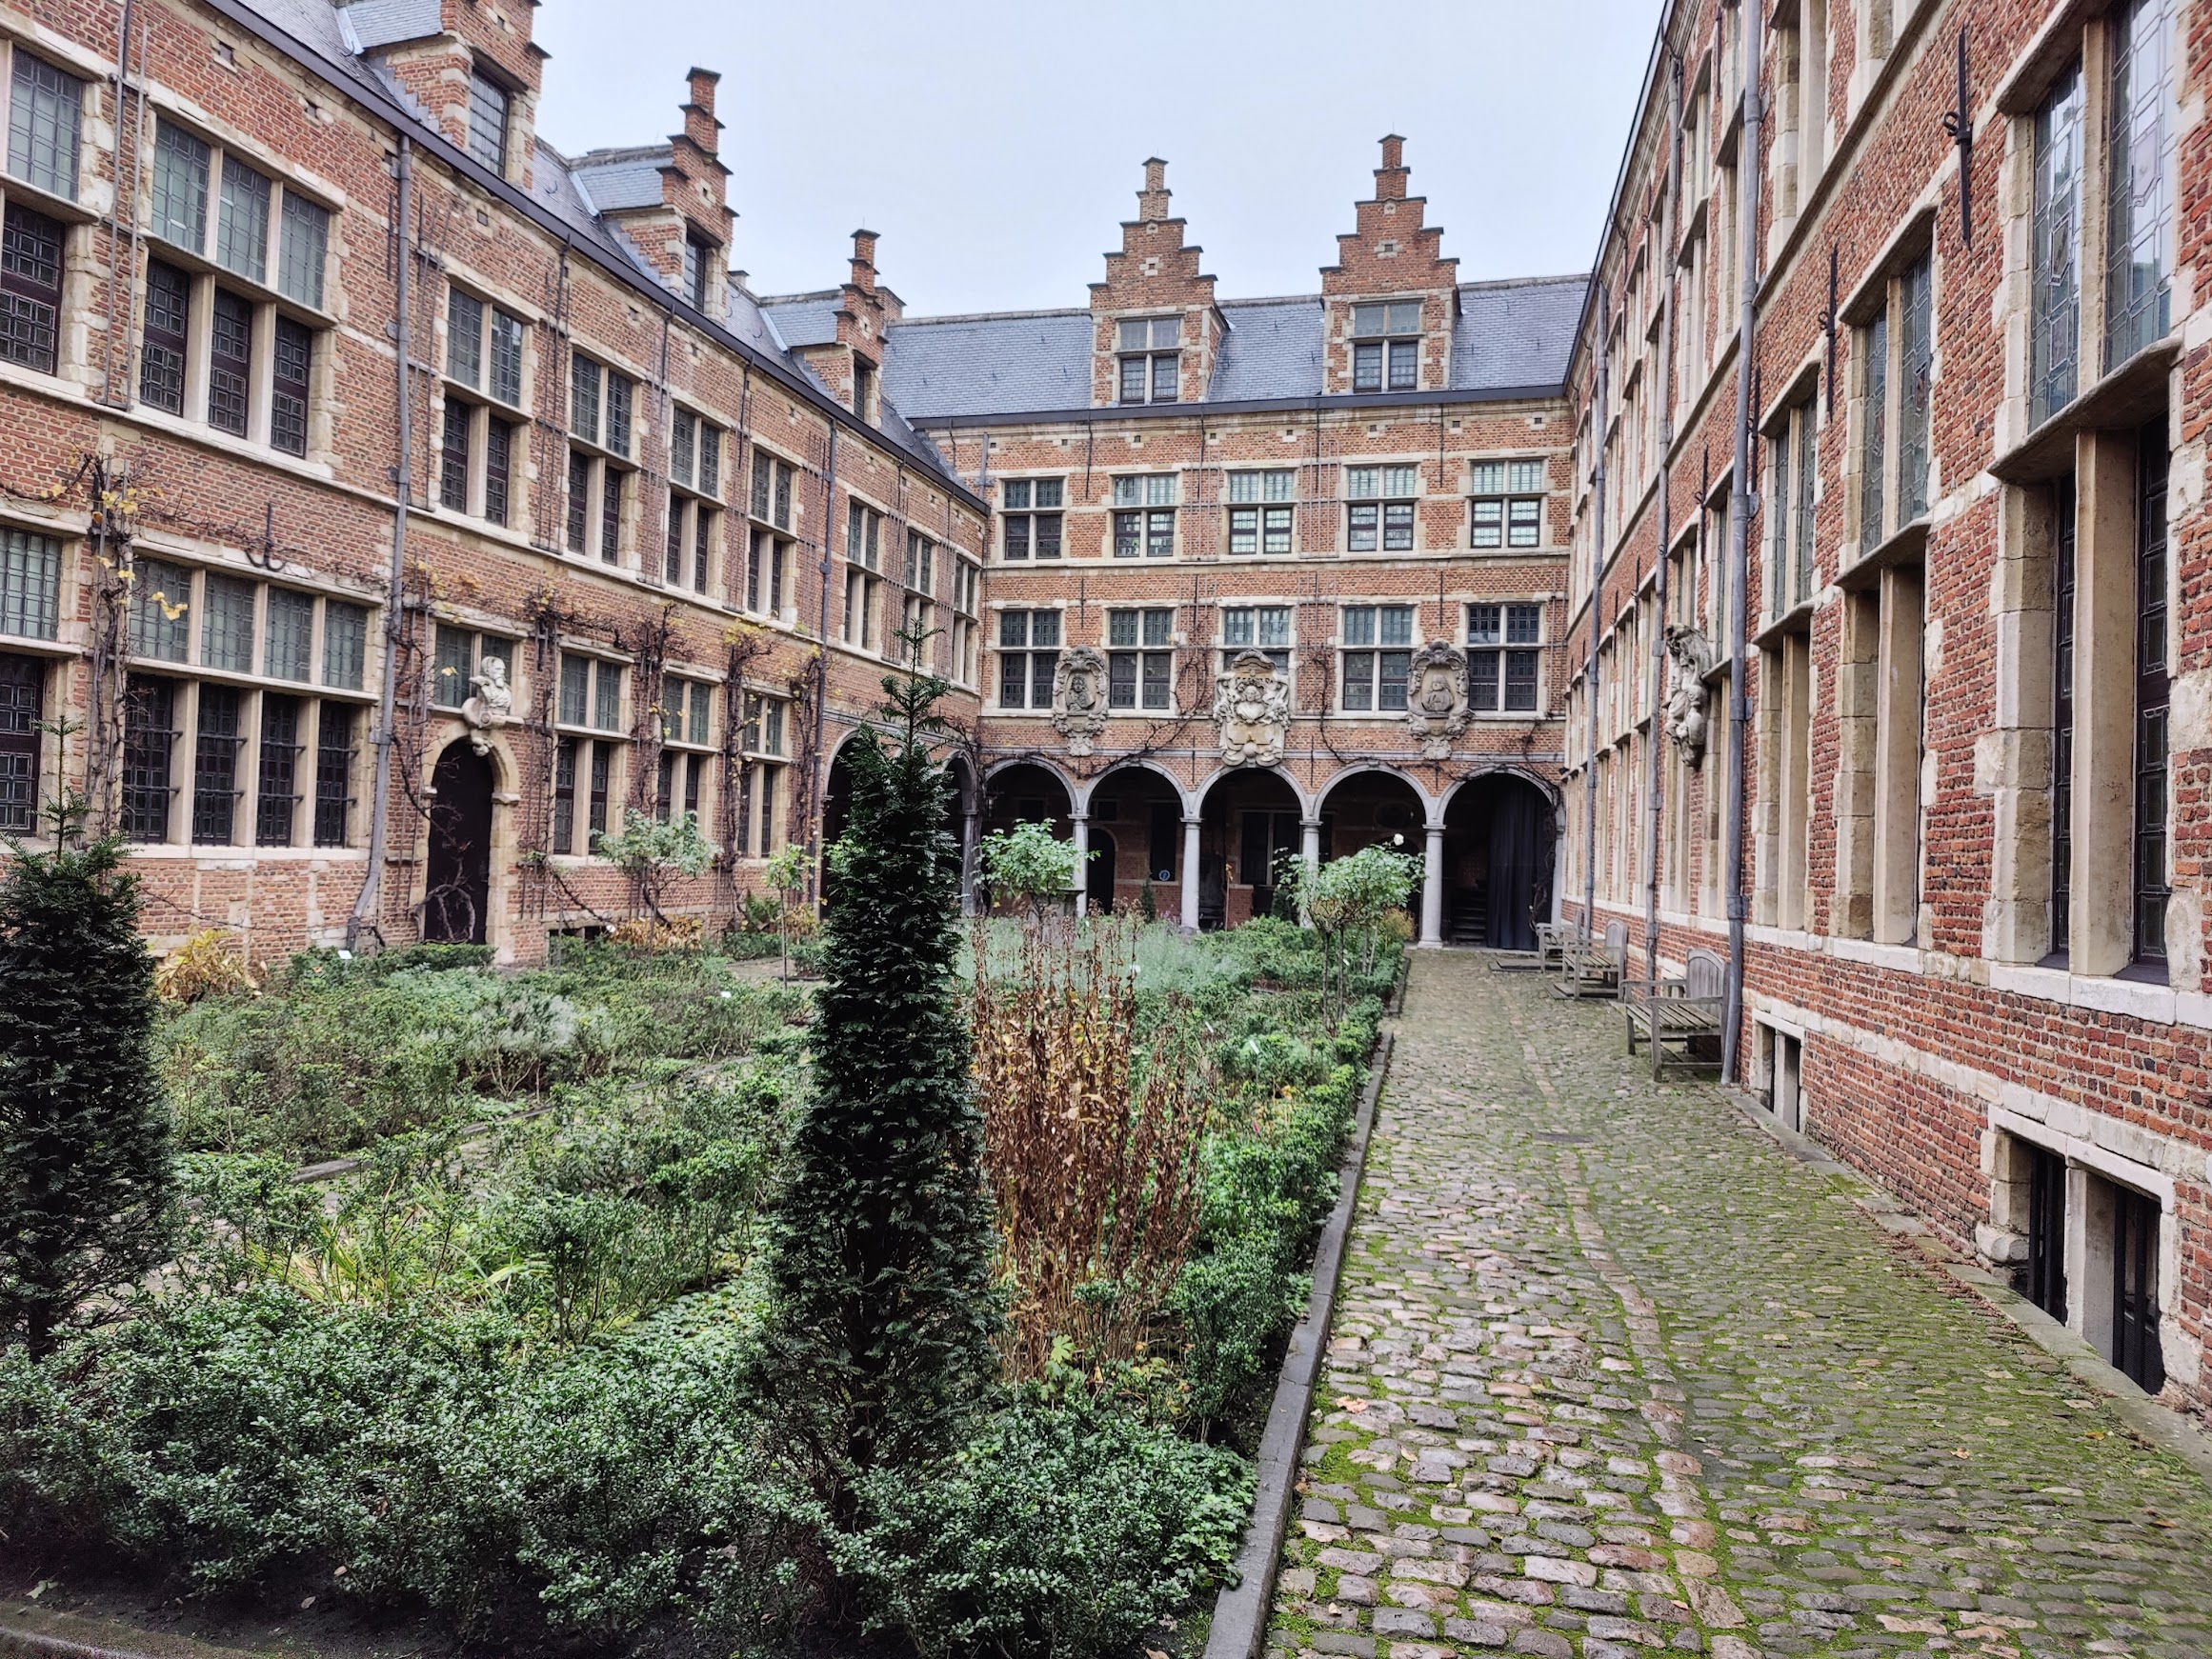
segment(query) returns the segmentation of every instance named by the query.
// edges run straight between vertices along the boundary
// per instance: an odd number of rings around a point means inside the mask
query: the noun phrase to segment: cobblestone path
[[[1898,1654],[2212,1656],[2212,1490],[2185,1464],[2133,1438],[2111,1410],[2005,1322],[1947,1289],[1913,1246],[1894,1243],[1854,1201],[1863,1190],[1796,1163],[1704,1083],[1652,1084],[1646,1062],[1629,1063],[1613,1006],[1561,1003],[1537,975],[1493,973],[1484,958],[1456,952],[1418,959],[1377,1128],[1305,1455],[1301,1520],[1287,1547],[1269,1639],[1273,1653],[1427,1659],[1491,1649],[1605,1659],[1659,1648],[1718,1656]]]

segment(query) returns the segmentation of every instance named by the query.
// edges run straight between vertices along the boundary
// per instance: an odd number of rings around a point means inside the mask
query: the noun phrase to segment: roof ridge
[[[617,147],[606,147],[587,151],[568,161],[572,169],[618,164],[644,159],[648,157],[673,153],[673,145],[664,143],[656,145]]]

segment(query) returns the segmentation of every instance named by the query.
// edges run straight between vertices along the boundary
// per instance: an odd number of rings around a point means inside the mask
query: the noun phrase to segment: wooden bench
[[[1620,989],[1629,1053],[1634,1056],[1639,1037],[1651,1046],[1654,1080],[1662,1077],[1666,1067],[1696,1067],[1711,1063],[1695,1053],[1696,1047],[1708,1039],[1718,1046],[1725,1009],[1724,964],[1715,953],[1701,949],[1689,952],[1682,976],[1621,981]]]
[[[1564,949],[1576,938],[1577,929],[1573,924],[1539,922],[1534,925],[1538,968],[1542,970],[1555,970],[1559,969]]]
[[[1624,971],[1626,946],[1625,925],[1617,919],[1607,924],[1601,940],[1570,939],[1561,947],[1560,978],[1555,989],[1562,997],[1616,996]]]

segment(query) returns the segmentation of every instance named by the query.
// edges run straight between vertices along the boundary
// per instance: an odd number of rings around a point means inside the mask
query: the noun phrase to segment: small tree
[[[982,838],[979,852],[993,898],[1012,898],[1028,904],[1033,920],[1041,923],[1051,908],[1073,889],[1080,864],[1074,842],[1056,839],[1046,825],[1033,822],[1017,825],[1012,831],[995,831]]]
[[[707,871],[718,849],[701,834],[694,812],[684,811],[663,821],[635,809],[627,809],[620,834],[599,834],[594,849],[621,869],[633,881],[640,905],[654,922],[667,924],[661,902],[677,875],[695,879]]]
[[[762,873],[763,882],[778,895],[778,924],[782,979],[787,984],[790,979],[790,915],[796,894],[804,888],[810,860],[803,843],[790,842],[767,861]]]
[[[793,1138],[787,1185],[773,1225],[769,1340],[776,1407],[812,1454],[834,1518],[852,1520],[852,1476],[870,1468],[943,1453],[993,1380],[998,1314],[992,1288],[993,1217],[982,1171],[983,1133],[970,1081],[971,1045],[953,994],[960,849],[950,826],[950,781],[927,746],[946,730],[932,709],[946,684],[918,673],[885,680],[890,739],[864,728],[845,749],[852,778],[848,829],[830,852],[836,882],[824,930],[823,985],[816,997],[814,1084]]]
[[[1357,944],[1360,950],[1362,971],[1372,970],[1378,930],[1385,914],[1405,905],[1421,872],[1421,860],[1380,845],[1372,845],[1349,856],[1321,865],[1317,871],[1299,860],[1288,869],[1297,889],[1298,906],[1319,937],[1322,948],[1325,994],[1332,987],[1340,1007],[1351,968],[1351,949]]]
[[[169,1127],[150,1056],[153,964],[139,934],[136,884],[120,870],[122,848],[113,838],[72,849],[67,821],[57,824],[56,849],[39,854],[12,845],[0,895],[0,1331],[24,1341],[33,1357],[48,1355],[89,1299],[135,1278],[169,1256],[171,1184]]]

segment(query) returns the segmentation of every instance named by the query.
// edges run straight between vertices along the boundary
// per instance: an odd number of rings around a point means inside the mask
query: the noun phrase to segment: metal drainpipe
[[[1609,295],[1600,284],[1597,312],[1598,334],[1591,431],[1595,458],[1590,593],[1587,600],[1589,641],[1585,682],[1586,712],[1584,878],[1584,903],[1579,932],[1584,943],[1594,937],[1597,773],[1599,730],[1599,635],[1603,571],[1605,568],[1606,444],[1610,316]]]
[[[1674,439],[1672,410],[1676,284],[1675,231],[1680,178],[1680,63],[1676,58],[1669,70],[1669,145],[1667,192],[1662,206],[1661,250],[1665,260],[1658,376],[1659,439],[1658,540],[1655,577],[1647,743],[1649,832],[1646,908],[1645,978],[1656,982],[1659,971],[1659,904],[1662,814],[1661,712],[1671,538],[1671,450]]]
[[[1724,860],[1729,938],[1721,1077],[1725,1084],[1739,1080],[1739,1035],[1744,991],[1745,914],[1743,825],[1745,781],[1748,523],[1754,506],[1749,478],[1752,418],[1751,389],[1755,347],[1761,115],[1760,7],[1743,6],[1744,120],[1739,190],[1740,289],[1733,465],[1730,504],[1729,739],[1724,824]]]
[[[348,951],[356,949],[364,922],[378,911],[388,847],[387,820],[390,797],[398,650],[403,629],[405,547],[412,495],[411,342],[412,265],[412,146],[407,133],[398,132],[396,229],[398,237],[395,338],[398,397],[394,515],[377,725],[368,861],[363,884],[345,929]]]
[[[821,676],[816,696],[814,743],[810,769],[809,799],[810,878],[813,884],[812,903],[814,915],[819,918],[821,898],[820,861],[823,851],[821,836],[824,797],[822,750],[826,733],[826,712],[828,690],[828,642],[838,429],[834,421],[830,423],[821,544],[818,649]]]

